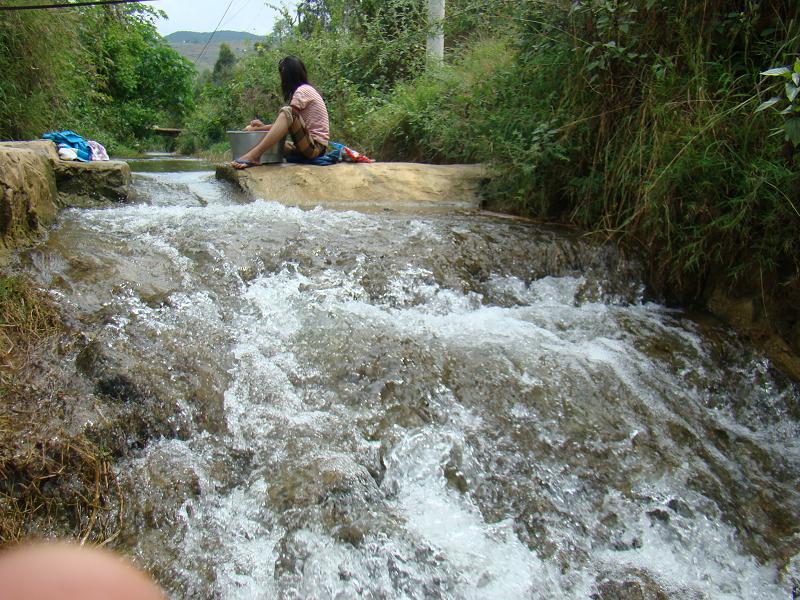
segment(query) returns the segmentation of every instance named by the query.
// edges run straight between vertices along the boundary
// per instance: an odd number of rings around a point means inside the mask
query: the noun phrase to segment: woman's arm
[[[250,122],[250,124],[243,129],[246,131],[269,131],[273,124],[264,124],[261,120],[255,119]]]

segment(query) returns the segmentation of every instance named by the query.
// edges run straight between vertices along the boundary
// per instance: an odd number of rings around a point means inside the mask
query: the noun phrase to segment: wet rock
[[[410,429],[424,426],[425,424],[430,423],[432,419],[429,409],[427,407],[424,398],[420,398],[419,402],[412,404],[397,404],[390,406],[382,418],[378,426],[379,430],[387,430],[394,426]]]
[[[115,356],[113,351],[100,340],[96,339],[89,342],[76,356],[76,370],[93,382],[97,417],[87,427],[87,435],[118,456],[128,454],[129,450],[142,447],[147,441],[155,437],[176,437],[188,433],[189,427],[178,405],[167,396],[156,392],[154,387],[144,378],[128,371],[123,360]]]
[[[674,512],[679,515],[686,518],[692,518],[694,514],[690,507],[683,501],[679,499],[673,498],[667,502],[667,507]]]
[[[147,455],[141,468],[137,469],[138,482],[125,481],[123,474],[123,486],[135,487],[135,492],[132,488],[126,495],[128,499],[125,522],[128,529],[139,531],[146,527],[159,527],[173,525],[179,508],[189,499],[197,499],[201,491],[200,478],[193,468],[187,464],[183,454],[173,452],[169,443],[158,450]]]
[[[269,488],[268,501],[272,508],[281,513],[284,524],[290,530],[314,525],[308,522],[308,514],[315,515],[315,521],[339,541],[357,546],[367,534],[382,526],[381,520],[385,511],[380,510],[383,503],[383,495],[367,469],[347,458],[317,459],[285,474]]]
[[[669,596],[662,590],[658,586],[655,582],[648,578],[648,580],[644,581],[634,579],[621,581],[604,581],[598,585],[598,591],[591,596],[592,600],[668,600]]]
[[[97,340],[93,340],[87,342],[83,349],[76,355],[76,365],[80,373],[87,376],[91,376],[96,370],[100,368],[102,359],[101,349]]]
[[[380,502],[381,494],[375,482],[364,467],[352,462],[346,458],[319,459],[302,466],[285,475],[278,484],[271,487],[269,493],[269,500],[277,510],[284,511],[294,508],[305,508],[315,505],[320,505],[332,500],[341,500],[342,504],[361,504],[367,502]]]
[[[699,442],[697,435],[684,424],[676,421],[669,421],[667,424],[667,429],[670,436],[675,443],[680,447],[693,446],[697,446]]]
[[[209,444],[205,450],[212,457],[206,468],[206,472],[210,480],[214,482],[215,491],[219,493],[228,493],[236,487],[244,484],[247,475],[253,471],[253,465],[254,451],[247,449],[229,449],[221,450]]]
[[[134,383],[128,376],[118,373],[98,380],[96,386],[96,392],[112,400],[125,403],[135,403],[143,401],[142,395]]]
[[[782,579],[792,585],[792,599],[800,598],[800,553],[797,553],[788,561],[782,572]],[[800,535],[797,535],[795,541],[795,548],[800,547]]]
[[[611,548],[616,551],[620,552],[624,552],[642,548],[642,542],[638,537],[634,537],[629,540],[620,539],[616,541],[611,544]]]
[[[448,485],[462,493],[467,493],[469,489],[469,485],[465,475],[461,470],[459,466],[450,461],[444,466],[444,475]]]
[[[554,522],[567,522],[567,515],[558,514],[558,509],[545,494],[534,491],[526,498],[514,498],[513,483],[491,476],[472,492],[472,497],[480,508],[486,522],[497,522],[508,516],[506,507],[508,503],[514,515],[514,531],[522,542],[542,560],[556,560],[563,566],[570,563],[559,559],[559,546],[551,535],[550,529]],[[570,548],[574,556],[586,554],[577,548]]]
[[[59,205],[63,207],[94,207],[127,201],[132,177],[130,169],[127,163],[123,161],[96,161],[85,163],[70,161],[59,161],[54,164],[55,173],[59,195]]]
[[[47,160],[37,152],[28,149],[0,146],[0,256],[4,256],[10,251],[18,247],[32,242],[42,235],[44,227],[54,222],[56,217],[56,183],[51,167]]]
[[[800,381],[800,357],[796,351],[800,346],[800,340],[793,338],[791,329],[778,327],[777,334],[774,316],[778,313],[783,320],[796,319],[796,304],[792,306],[771,306],[773,318],[768,317],[767,302],[781,304],[775,297],[764,298],[763,281],[759,280],[751,285],[752,290],[738,295],[731,292],[725,285],[711,286],[708,294],[707,307],[710,312],[761,348],[779,369],[795,381]],[[795,325],[795,333],[800,330],[800,320]]]
[[[668,512],[664,510],[660,509],[656,509],[647,512],[647,514],[653,524],[660,523],[668,524],[670,520],[670,516]]]
[[[590,596],[592,600],[666,600],[670,597],[648,572],[640,569],[628,569],[618,573],[607,573],[598,577],[597,591]],[[680,597],[693,598],[694,594]]]
[[[277,546],[277,552],[278,556],[275,562],[274,568],[275,578],[278,579],[287,575],[298,574],[302,573],[305,562],[309,558],[310,553],[301,540],[298,539],[297,531],[291,531],[282,537]]]

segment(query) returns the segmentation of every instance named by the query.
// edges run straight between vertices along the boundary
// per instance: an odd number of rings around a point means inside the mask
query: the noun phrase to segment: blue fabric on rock
[[[330,152],[314,159],[308,159],[298,155],[290,155],[286,156],[286,161],[289,163],[300,164],[304,164],[316,166],[328,166],[333,165],[339,162],[335,152]]]
[[[298,154],[286,155],[286,161],[290,163],[314,165],[319,166],[327,166],[336,164],[340,162],[374,162],[374,161],[339,143],[329,141],[328,146],[331,150],[327,153],[314,159],[308,159]]]
[[[79,160],[83,162],[89,162],[91,159],[91,149],[84,138],[72,131],[68,130],[57,132],[51,132],[45,133],[42,138],[53,141],[59,148],[64,147],[69,147],[75,149]]]

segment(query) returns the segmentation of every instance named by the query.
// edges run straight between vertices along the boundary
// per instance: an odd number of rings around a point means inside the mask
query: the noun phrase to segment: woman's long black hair
[[[308,78],[306,69],[304,64],[298,57],[289,55],[282,59],[279,63],[278,67],[281,79],[281,86],[285,101],[289,102],[297,88],[304,84],[308,84]]]

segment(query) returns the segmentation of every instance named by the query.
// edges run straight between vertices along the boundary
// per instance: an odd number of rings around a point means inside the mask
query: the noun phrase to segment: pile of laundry
[[[371,163],[376,161],[342,144],[328,141],[328,147],[330,148],[329,152],[314,159],[306,159],[295,155],[291,155],[286,158],[287,162],[324,166],[336,164],[340,162]]]
[[[65,161],[74,160],[83,162],[96,161],[106,161],[110,160],[106,149],[98,142],[91,140],[86,140],[82,137],[74,132],[69,130],[45,133],[42,138],[52,141],[56,144],[60,158]]]
[[[371,163],[375,161],[374,160],[342,144],[334,142],[329,142],[328,146],[332,148],[326,156],[331,155],[336,158],[340,162]]]

